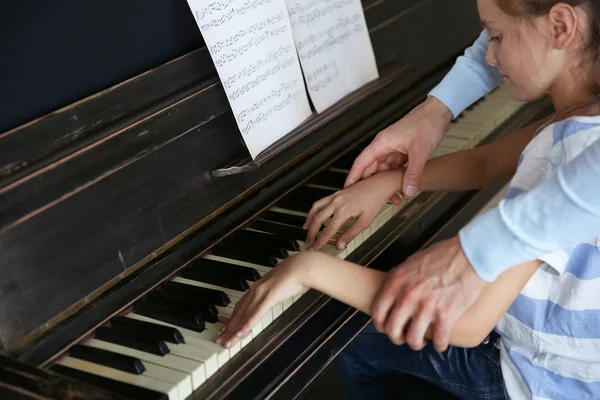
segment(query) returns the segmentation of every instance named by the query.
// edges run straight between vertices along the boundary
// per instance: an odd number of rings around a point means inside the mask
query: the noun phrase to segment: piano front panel
[[[310,204],[323,196],[340,189],[356,153],[369,142],[363,142],[356,150],[337,160],[220,242],[207,253],[196,257],[177,273],[130,307],[49,363],[49,369],[92,385],[101,383],[103,387],[149,398],[182,400],[191,397],[200,399],[221,398],[227,394],[232,398],[251,398],[264,396],[270,389],[267,384],[259,390],[249,393],[259,372],[243,383],[242,378],[254,368],[253,358],[266,356],[260,347],[282,332],[284,327],[297,329],[303,313],[312,313],[314,322],[319,308],[323,308],[327,300],[312,291],[285,301],[270,310],[241,343],[230,349],[225,349],[214,343],[223,322],[227,320],[239,300],[255,281],[291,255],[306,248],[304,241],[305,232],[301,227]],[[499,88],[473,106],[452,124],[436,155],[470,148],[482,142],[523,108],[524,104],[511,99],[505,88]],[[369,239],[390,228],[388,223],[404,213],[410,215],[432,207],[432,201],[422,201],[427,195],[422,194],[399,207],[387,204],[372,225],[356,237],[344,251],[337,250],[333,244],[326,245],[323,251],[341,258],[355,261],[365,246],[371,246]],[[282,372],[298,366],[292,364],[282,368]],[[278,376],[268,376],[274,383]],[[340,318],[344,313],[330,316]],[[294,319],[296,323],[293,327],[289,321]],[[288,320],[278,325],[280,319]],[[304,325],[311,322],[305,318]],[[348,228],[348,223],[339,232]]]

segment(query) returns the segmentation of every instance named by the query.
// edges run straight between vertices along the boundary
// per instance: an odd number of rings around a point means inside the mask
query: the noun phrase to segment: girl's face
[[[486,60],[487,63],[498,68],[504,83],[509,87],[515,99],[523,101],[539,99],[550,92],[559,72],[565,67],[563,52],[555,51],[552,45],[553,32],[551,24],[547,16],[531,18],[517,18],[507,15],[500,9],[495,0],[478,0],[479,15],[483,26],[488,34],[489,44]]]

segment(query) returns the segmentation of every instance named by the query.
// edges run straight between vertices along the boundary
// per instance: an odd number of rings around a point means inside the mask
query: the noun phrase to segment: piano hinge
[[[259,167],[257,163],[253,160],[251,160],[242,165],[236,165],[229,167],[217,169],[210,172],[213,177],[221,177],[257,170]]]

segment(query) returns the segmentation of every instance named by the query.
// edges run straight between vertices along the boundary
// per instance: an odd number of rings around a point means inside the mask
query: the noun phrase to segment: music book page
[[[379,77],[378,71],[369,34],[360,0],[286,0],[297,49],[311,99],[316,109],[320,113],[346,95]]]
[[[242,136],[253,159],[262,151],[291,131],[311,115],[310,107],[296,50],[285,0],[187,0],[218,72]]]

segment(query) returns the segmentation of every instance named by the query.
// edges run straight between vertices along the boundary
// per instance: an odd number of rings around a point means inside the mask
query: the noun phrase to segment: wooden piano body
[[[0,186],[0,395],[18,398],[122,398],[109,387],[64,374],[54,367],[79,343],[85,343],[116,316],[128,312],[150,292],[179,274],[192,260],[210,253],[212,248],[277,205],[290,203],[301,189],[332,167],[348,168],[357,152],[380,130],[393,123],[421,101],[480,31],[475,2],[439,0],[378,0],[362,1],[381,77],[321,115],[315,115],[255,170],[216,178],[210,172],[242,163],[248,157],[220,82],[185,1],[65,1],[58,5],[26,0],[0,17],[5,34],[0,38],[2,87],[9,88],[0,97]],[[190,398],[207,399],[293,398],[299,395],[368,321],[367,317],[312,290],[297,300],[194,391]],[[390,268],[423,245],[455,233],[501,186],[464,193],[422,193],[347,253],[346,258],[373,268]],[[468,147],[503,135],[548,111],[547,102],[538,102],[511,109],[493,121],[488,133],[464,141]],[[488,107],[473,118],[486,125],[481,115],[491,115]],[[462,131],[461,118],[454,123]]]

